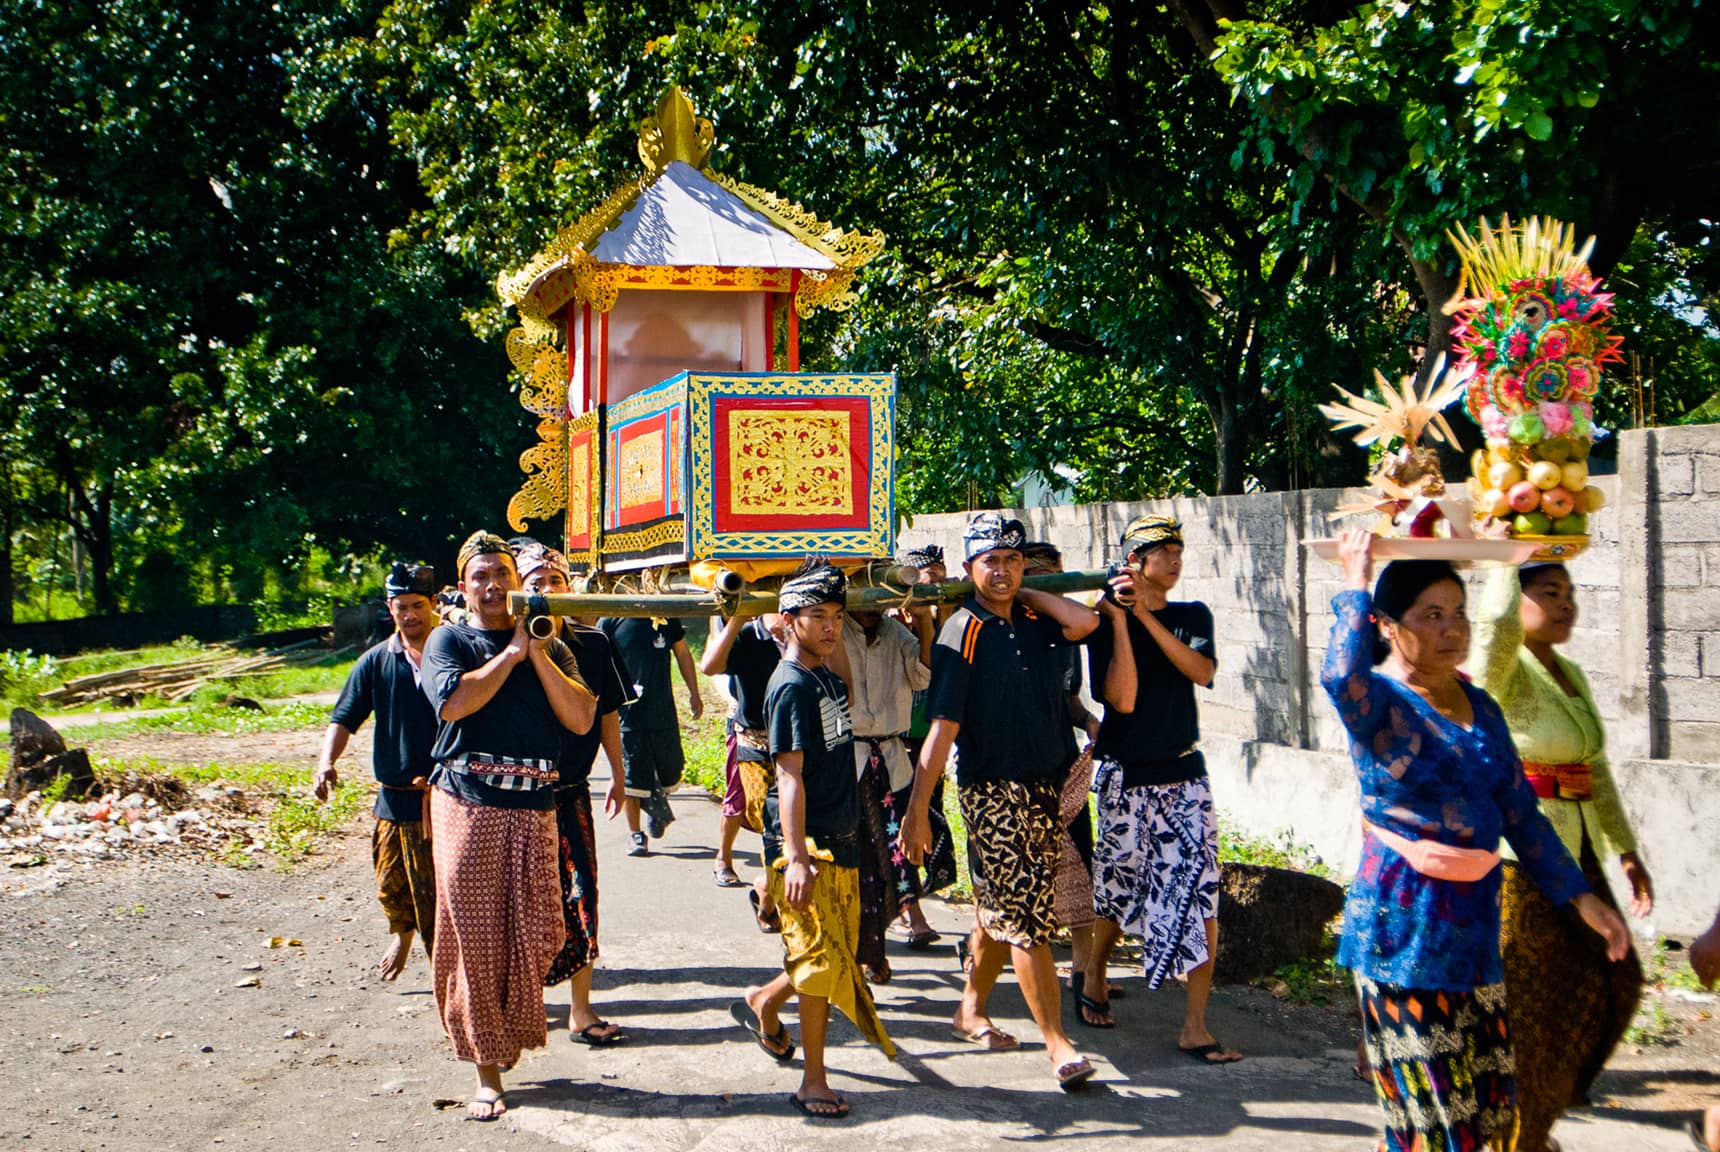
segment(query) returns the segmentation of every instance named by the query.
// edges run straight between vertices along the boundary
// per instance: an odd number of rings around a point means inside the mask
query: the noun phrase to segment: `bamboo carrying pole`
[[[778,599],[776,591],[743,591],[739,596],[723,596],[702,589],[699,593],[615,594],[562,593],[554,594],[509,593],[509,612],[529,617],[551,615],[586,617],[647,617],[756,616],[777,610]],[[845,606],[848,611],[878,610],[960,603],[972,594],[975,586],[969,581],[948,581],[933,584],[850,586]],[[1112,574],[1102,569],[1025,577],[1023,587],[1055,594],[1065,594],[1102,589]]]

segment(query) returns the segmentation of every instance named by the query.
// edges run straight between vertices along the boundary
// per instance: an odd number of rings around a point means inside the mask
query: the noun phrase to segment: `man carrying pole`
[[[1053,907],[1061,831],[1058,778],[1063,767],[1068,700],[1056,647],[1083,640],[1100,625],[1097,613],[1066,598],[1023,588],[1025,531],[1020,522],[989,512],[974,517],[964,534],[965,570],[975,586],[974,595],[945,623],[934,650],[927,714],[933,723],[923,748],[902,837],[905,853],[917,864],[931,843],[928,812],[934,785],[942,775],[952,745],[958,750],[958,800],[968,831],[969,861],[981,931],[954,1025],[956,1035],[991,1051],[1018,1047],[1018,1041],[990,1023],[985,1005],[1007,955],[1012,958],[1022,993],[1041,1032],[1059,1085],[1069,1091],[1093,1077],[1094,1067],[1077,1052],[1061,1026],[1059,986],[1049,942],[1056,928]]]
[[[467,1109],[472,1119],[492,1120],[506,1112],[500,1072],[517,1062],[522,1050],[546,1043],[543,982],[566,937],[558,876],[554,787],[565,733],[587,734],[596,720],[597,702],[580,676],[574,656],[561,640],[535,640],[509,611],[507,594],[520,586],[514,559],[504,539],[480,530],[461,546],[457,568],[470,622],[444,626],[433,633],[423,655],[423,687],[441,721],[433,756],[431,807],[437,897],[434,987],[442,1023],[458,1058],[476,1065],[477,1090]]]

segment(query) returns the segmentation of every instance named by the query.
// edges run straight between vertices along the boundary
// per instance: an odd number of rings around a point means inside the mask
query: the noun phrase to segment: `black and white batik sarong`
[[[1124,932],[1142,937],[1144,972],[1150,988],[1156,988],[1167,978],[1185,974],[1209,960],[1205,921],[1216,917],[1220,885],[1215,814],[1210,786],[1206,777],[1175,784],[1124,788],[1122,767],[1114,761],[1101,758],[1095,771],[1099,827],[1093,867],[1096,916],[1119,924]]]

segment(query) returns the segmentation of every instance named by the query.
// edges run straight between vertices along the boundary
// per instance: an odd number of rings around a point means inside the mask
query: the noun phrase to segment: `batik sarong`
[[[522,1050],[546,1044],[543,981],[566,936],[556,872],[557,840],[555,812],[472,805],[437,788],[432,793],[433,850],[436,885],[436,945],[432,957],[434,991],[443,1026],[459,1059],[480,1064],[516,1064]]]
[[[1205,777],[1176,784],[1124,787],[1122,765],[1101,757],[1096,768],[1099,820],[1094,866],[1095,914],[1142,938],[1144,971],[1149,988],[1157,988],[1165,979],[1186,974],[1209,960],[1205,921],[1216,918],[1220,886],[1216,823],[1210,786]]]
[[[1479,987],[1471,992],[1414,990],[1381,985],[1358,973],[1356,980],[1374,1088],[1383,1114],[1385,1134],[1378,1147],[1384,1152],[1479,1152],[1482,1148],[1509,1149],[1515,1137],[1513,1063],[1505,1009],[1506,995],[1503,982]]]
[[[1555,907],[1516,862],[1504,863],[1501,947],[1507,996],[1507,1015],[1514,1052],[1519,1147],[1541,1149],[1564,1109],[1585,1104],[1591,1085],[1634,1018],[1643,983],[1642,967],[1634,951],[1621,961],[1608,960],[1604,938],[1587,927],[1573,907]],[[1595,894],[1616,908],[1604,874],[1585,835],[1579,863]]]
[[[885,943],[885,931],[900,912],[901,905],[891,854],[900,854],[889,832],[886,798],[890,797],[888,773],[875,741],[871,741],[872,747],[858,782],[859,829],[859,868],[860,920],[857,953],[858,961],[878,976],[888,971]]]
[[[892,844],[891,860],[898,897],[904,903],[921,899],[954,884],[958,877],[953,837],[944,813],[944,783],[940,778],[934,786],[928,810],[931,843],[920,868],[913,865],[901,850],[899,840],[902,820],[909,809],[913,785],[884,797],[886,832]]]
[[[750,831],[762,833],[764,829],[763,816],[767,794],[774,781],[774,765],[769,761],[767,737],[762,729],[743,729],[731,733],[736,777],[743,796],[742,823]],[[742,748],[751,749],[755,755],[763,753],[762,759],[741,759],[739,753]],[[729,814],[725,800],[724,815]]]
[[[594,825],[589,787],[579,787],[556,789],[556,816],[561,903],[565,937],[544,981],[546,986],[557,985],[573,976],[598,959],[598,898],[597,859]]]
[[[1023,949],[1048,943],[1055,933],[1054,896],[1061,828],[1059,821],[1059,791],[1055,780],[986,781],[958,787],[958,802],[968,833],[969,866],[980,927],[992,938]]]
[[[380,902],[391,932],[416,931],[421,938],[427,955],[431,955],[435,928],[435,883],[431,844],[423,835],[424,827],[420,821],[393,821],[377,818],[372,838],[373,864]]]
[[[780,856],[767,872],[768,893],[781,913],[784,968],[797,994],[823,998],[852,1021],[865,1039],[879,1046],[889,1059],[896,1059],[896,1047],[885,1030],[856,957],[860,926],[859,871],[835,865],[832,855],[809,840],[815,870],[811,896],[805,908],[795,908],[788,902],[784,875],[788,860]]]
[[[1055,883],[1054,915],[1059,926],[1067,929],[1086,928],[1095,921],[1094,898],[1090,854],[1084,855],[1074,832],[1080,823],[1087,821],[1088,803],[1094,770],[1091,749],[1079,753],[1062,784],[1059,815],[1060,831],[1058,868]]]

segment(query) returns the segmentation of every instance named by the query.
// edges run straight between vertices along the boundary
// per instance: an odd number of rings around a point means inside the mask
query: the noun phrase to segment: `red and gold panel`
[[[587,569],[596,563],[600,480],[598,456],[597,412],[588,412],[572,419],[568,426],[567,472],[569,488],[567,506],[566,550],[571,566]]]
[[[886,557],[893,550],[893,375],[759,374],[692,374],[687,377],[689,474],[688,551],[690,560],[794,557],[813,552],[842,557]]]
[[[684,373],[607,407],[602,468],[603,505],[601,547],[605,568],[637,567],[681,556],[684,550],[686,394]]]

